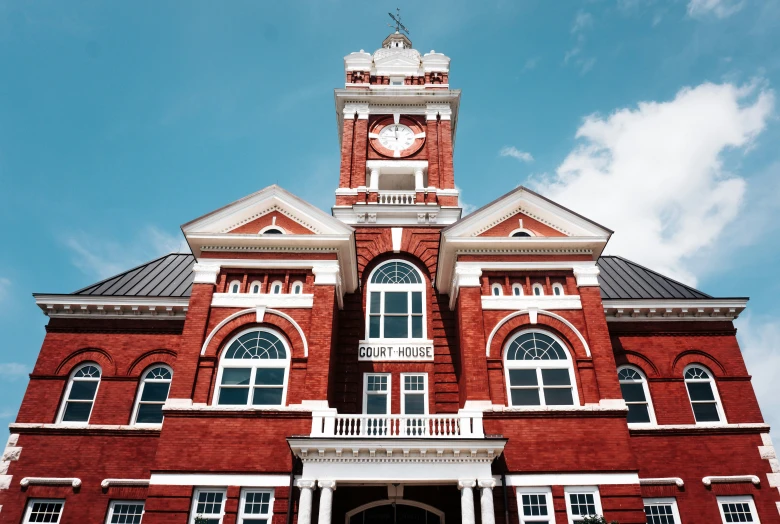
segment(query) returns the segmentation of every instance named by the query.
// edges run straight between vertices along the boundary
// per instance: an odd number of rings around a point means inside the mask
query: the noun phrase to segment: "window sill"
[[[723,424],[676,424],[668,425],[646,424],[639,424],[633,423],[627,425],[632,436],[649,435],[680,434],[688,434],[693,433],[697,434],[708,433],[716,434],[731,433],[767,433],[771,427],[767,424],[763,423]]]
[[[57,424],[35,423],[10,423],[9,430],[13,433],[67,434],[124,434],[141,435],[145,434],[159,436],[163,424],[155,425],[111,425],[89,424]]]

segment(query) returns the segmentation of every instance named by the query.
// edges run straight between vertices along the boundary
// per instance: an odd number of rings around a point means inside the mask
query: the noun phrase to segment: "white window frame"
[[[517,233],[526,233],[531,237],[537,236],[533,233],[533,232],[525,228],[517,228],[509,233],[508,237],[513,237]],[[522,237],[516,237],[519,238],[524,238]]]
[[[87,425],[91,419],[91,415],[94,409],[100,387],[103,377],[102,367],[98,364],[94,362],[84,362],[73,369],[69,377],[65,392],[57,416],[57,424],[64,425]],[[100,375],[97,381],[98,384],[95,390],[94,396],[91,402],[90,412],[87,421],[65,421],[63,420],[68,402],[68,399],[72,388],[76,373],[83,368],[89,366],[95,367],[100,371]],[[78,378],[77,381],[95,381],[91,378]],[[87,401],[74,401],[84,403]]]
[[[503,348],[503,357],[505,380],[507,396],[507,405],[515,409],[538,409],[542,407],[548,407],[554,409],[566,409],[581,405],[574,370],[574,364],[573,357],[567,345],[558,337],[552,333],[544,330],[531,328],[518,332],[508,339]],[[562,369],[564,365],[562,360],[507,360],[507,354],[510,344],[517,338],[524,334],[531,332],[541,333],[554,339],[562,348],[567,357],[565,366],[568,370],[571,384],[573,405],[555,405],[547,406],[543,391],[544,387],[541,370],[546,368],[551,369]],[[537,387],[540,397],[540,404],[535,406],[513,405],[511,396],[510,369],[535,369],[537,374]]]
[[[704,426],[726,424],[728,423],[725,414],[714,375],[709,367],[698,363],[693,363],[686,366],[683,370],[683,375],[686,393],[689,399],[689,404],[696,425]],[[697,383],[709,382],[716,405],[716,409],[720,419],[719,421],[705,421],[701,422],[697,421],[693,406],[694,401],[691,400],[690,393],[687,386],[688,382]],[[685,375],[689,369],[694,367],[698,367],[703,369],[709,375],[709,379],[705,380],[697,379],[685,379]]]
[[[283,228],[275,224],[274,224],[263,227],[258,234],[266,234],[267,231],[273,229],[278,230],[283,234],[287,234],[287,231]]]
[[[383,376],[387,377],[386,408],[386,414],[391,414],[392,383],[392,375],[389,373],[364,373],[363,388],[363,402],[362,413],[367,415],[367,402],[368,396],[378,394],[374,392],[369,393],[367,388],[368,386],[368,376]]]
[[[156,368],[166,368],[171,374],[171,378],[173,375],[173,371],[171,367],[166,364],[159,363],[148,366],[143,372],[140,377],[140,382],[136,396],[131,420],[133,425],[142,426],[148,426],[155,427],[159,426],[163,423],[140,423],[136,421],[140,407],[142,395],[147,381],[145,377],[147,373]],[[170,389],[172,381],[172,378],[167,380],[152,379],[147,380],[150,382],[168,382],[168,397],[170,394]]]
[[[515,296],[524,296],[524,292],[523,285],[520,283],[516,283],[512,284],[512,295]],[[515,293],[515,290],[519,290],[519,293]]]
[[[195,524],[195,518],[203,514],[196,513],[199,494],[202,492],[215,492],[222,493],[223,495],[220,514],[218,515],[219,523],[222,523],[225,515],[225,508],[227,501],[227,489],[223,487],[197,487],[194,492],[192,499],[190,520],[189,518],[189,524]],[[204,516],[211,518],[217,517],[217,515],[211,514]]]
[[[64,514],[65,499],[47,499],[36,498],[27,500],[27,505],[25,511],[24,517],[23,524],[31,523],[30,519],[34,503],[57,503],[61,504],[59,515],[57,520],[52,522],[51,524],[57,524],[61,521],[63,512]]]
[[[114,515],[115,506],[119,504],[123,504],[142,505],[142,512],[141,516],[143,522],[143,515],[145,512],[145,501],[141,500],[111,500],[109,506],[109,510],[106,519],[106,524],[111,524],[111,520]]]
[[[565,291],[563,285],[559,283],[553,283],[552,286],[552,292],[553,296],[563,296],[565,295]],[[560,290],[560,293],[556,293],[556,290]]]
[[[274,280],[270,285],[269,290],[269,294],[275,294],[273,295],[283,294],[284,290],[284,283],[280,280]],[[278,287],[279,291],[277,294],[274,290],[277,285]]]
[[[424,415],[429,415],[429,401],[428,378],[428,373],[422,372],[409,372],[407,373],[401,373],[400,376],[401,400],[401,414],[406,414],[405,398],[407,393],[405,386],[405,376],[423,376],[423,389],[422,393],[424,397]],[[420,394],[421,392],[417,390],[413,391],[409,391],[408,394]]]
[[[644,498],[643,501],[644,506],[660,505],[658,506],[666,505],[671,506],[672,514],[675,524],[682,524],[681,518],[677,507],[676,498]]]
[[[544,291],[544,287],[542,284],[538,283],[534,283],[532,286],[532,295],[535,296],[543,296],[545,295]],[[538,294],[537,295],[536,290],[540,290]]]
[[[546,518],[549,524],[555,524],[555,512],[553,504],[552,493],[551,487],[544,486],[542,487],[516,487],[516,495],[518,507],[519,521],[520,524],[540,523],[544,517],[538,516],[524,517],[523,510],[522,495],[544,495],[548,514]]]
[[[491,295],[494,296],[503,296],[503,287],[501,284],[495,283],[491,285]]]
[[[261,294],[263,289],[263,285],[262,281],[258,280],[255,280],[250,283],[248,290],[248,293],[253,294]],[[256,285],[257,287],[257,291],[256,293],[252,290]]]
[[[657,425],[652,399],[650,395],[647,377],[641,369],[634,365],[622,365],[617,368],[618,373],[624,369],[630,369],[638,373],[642,379],[641,382],[647,405],[649,414],[650,422],[644,423],[630,423],[630,426],[653,426]],[[619,384],[626,383],[637,383],[634,381],[630,382],[621,380],[618,376],[619,380]],[[631,402],[631,404],[638,404],[638,402]]]
[[[571,503],[569,495],[572,494],[592,494],[594,499],[594,504],[596,512],[596,515],[603,516],[603,510],[601,504],[599,490],[597,486],[564,486],[564,493],[568,523],[569,524],[576,524],[581,522],[584,520],[584,516],[574,515],[572,513]]]
[[[295,280],[292,284],[290,288],[290,294],[303,294],[303,288],[304,290],[303,282],[299,280]],[[300,287],[300,291],[296,293],[296,287]]]
[[[366,281],[365,340],[378,341],[386,340],[395,343],[418,343],[427,339],[427,307],[426,280],[424,276],[414,264],[406,260],[400,259],[390,259],[380,264],[372,270]],[[422,320],[422,336],[414,338],[384,338],[385,294],[387,292],[408,292],[408,299],[408,334],[412,335],[412,317],[420,314],[412,314],[412,292],[421,292]],[[387,264],[393,262],[400,262],[410,266],[417,273],[421,280],[420,284],[389,284],[371,283],[374,273]],[[379,292],[381,297],[380,302],[380,337],[370,338],[371,298],[371,292]]]
[[[722,506],[723,503],[746,503],[748,504],[752,515],[754,524],[760,524],[760,521],[753,497],[750,495],[740,495],[738,496],[718,496],[717,501],[719,512],[723,523],[726,524],[726,518]]]
[[[234,280],[230,282],[228,286],[227,293],[232,294],[240,294],[241,292],[241,281],[239,280]],[[237,290],[238,291],[233,291],[234,286],[238,285]]]
[[[286,395],[288,390],[288,385],[291,363],[291,349],[285,337],[279,331],[263,327],[254,327],[240,331],[225,344],[220,356],[218,373],[212,401],[212,405],[235,409],[277,409],[287,405]],[[255,331],[262,331],[271,333],[280,339],[285,349],[286,359],[226,359],[227,350],[237,339],[246,334]],[[281,405],[252,405],[255,383],[256,372],[258,368],[278,369],[283,367],[285,371],[283,383],[282,400]],[[247,404],[241,405],[219,404],[219,396],[222,386],[223,368],[251,368]],[[284,366],[262,366],[258,364],[264,362],[284,362]]]
[[[244,519],[268,519],[268,524],[272,523],[274,513],[275,491],[273,488],[269,489],[251,488],[245,488],[241,490],[237,524],[243,524]],[[270,493],[269,504],[269,511],[267,515],[255,514],[245,514],[245,508],[246,498],[248,493]]]

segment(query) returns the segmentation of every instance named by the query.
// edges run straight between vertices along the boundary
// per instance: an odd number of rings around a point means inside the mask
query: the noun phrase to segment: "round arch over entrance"
[[[444,513],[433,507],[420,502],[409,500],[381,500],[365,504],[346,513],[345,524],[445,524]]]

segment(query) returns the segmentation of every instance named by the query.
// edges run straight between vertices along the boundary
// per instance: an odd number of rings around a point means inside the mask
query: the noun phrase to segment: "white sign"
[[[373,342],[361,341],[359,345],[358,358],[359,361],[434,361],[434,350],[432,341],[428,340],[422,340],[418,343],[412,342],[391,343],[393,342]]]

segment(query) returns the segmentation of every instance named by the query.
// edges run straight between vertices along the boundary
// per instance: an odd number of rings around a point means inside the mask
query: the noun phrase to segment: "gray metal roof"
[[[77,291],[73,295],[160,297],[190,297],[193,278],[192,268],[196,258],[190,254],[180,254],[172,253]],[[615,256],[603,256],[597,262],[600,272],[599,279],[602,299],[711,299],[711,296],[621,257]]]
[[[713,297],[642,266],[618,256],[603,256],[596,262],[600,270],[599,279],[602,299],[709,299]]]
[[[130,270],[74,292],[73,295],[116,296],[156,297],[188,297],[191,293],[193,277],[192,268],[195,262],[195,257],[190,254],[172,253],[139,266]]]

